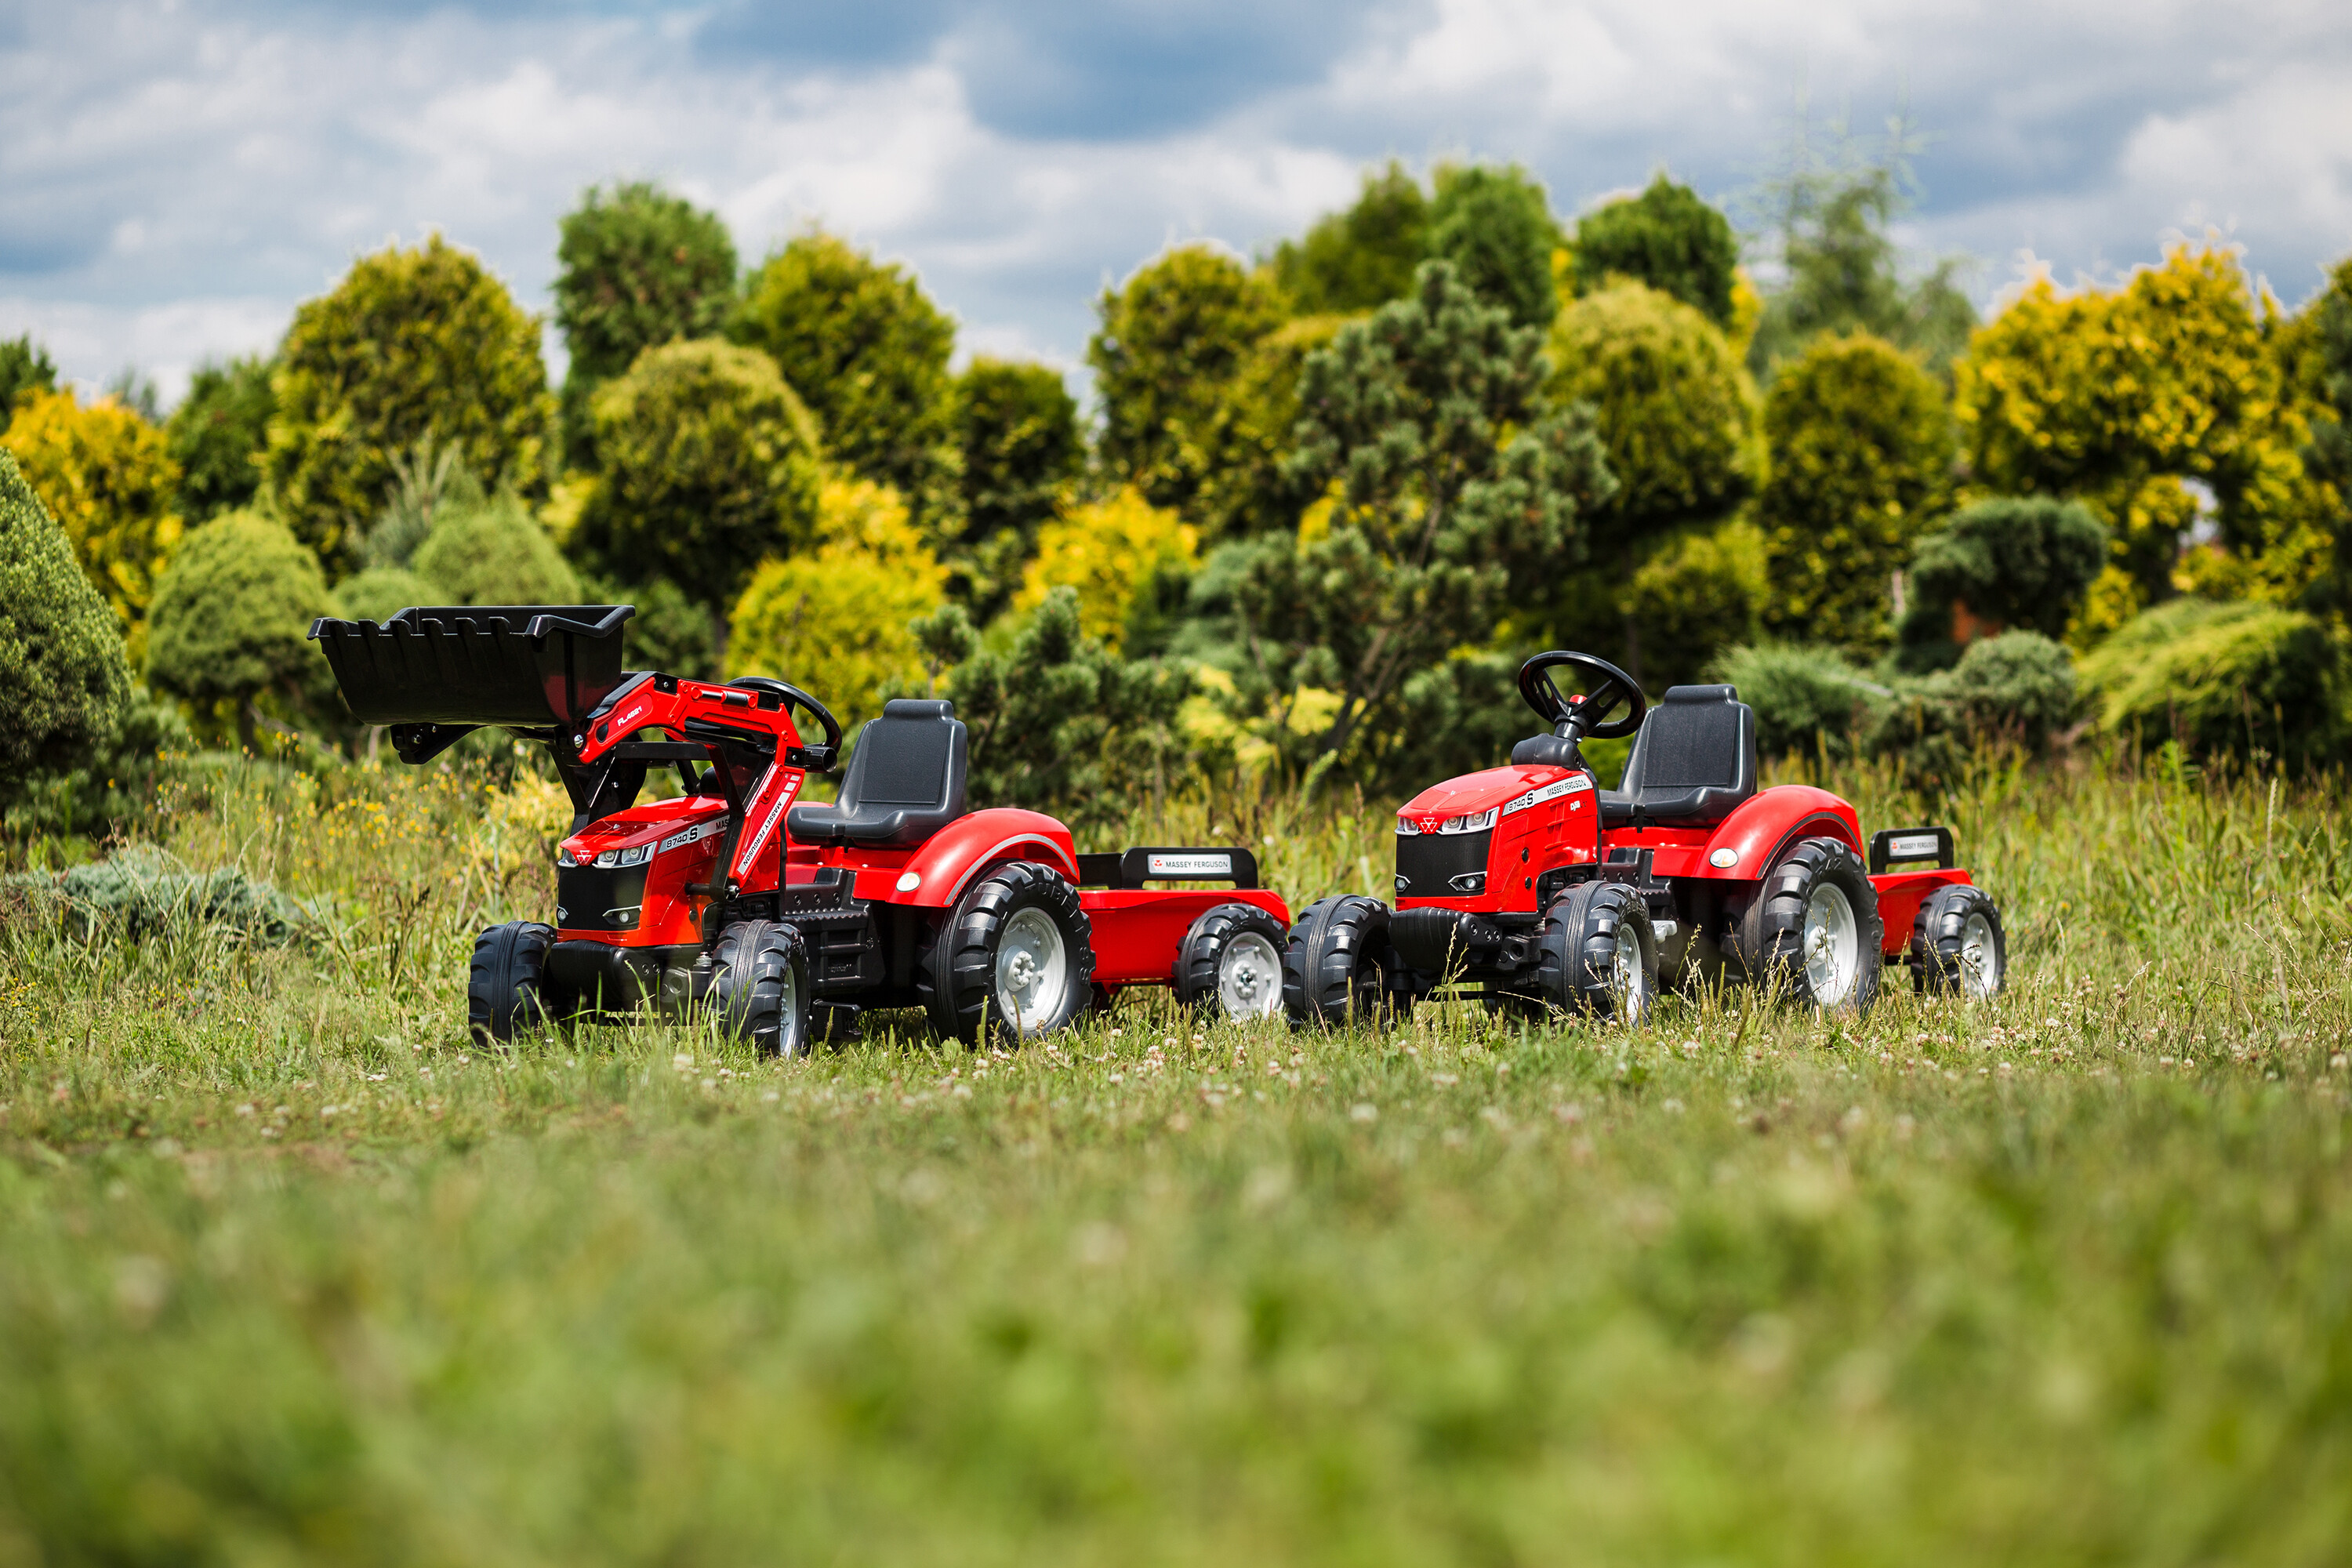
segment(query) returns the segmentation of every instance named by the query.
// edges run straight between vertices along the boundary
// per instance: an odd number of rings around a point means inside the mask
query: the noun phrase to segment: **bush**
[[[180,477],[160,430],[110,398],[84,408],[70,391],[34,392],[26,397],[5,431],[5,442],[22,467],[23,476],[63,528],[86,576],[107,599],[135,655],[156,582],[181,534],[181,521],[173,510]]]
[[[572,605],[583,602],[580,581],[541,526],[510,490],[476,507],[438,509],[412,562],[413,573],[436,589],[437,604],[530,604]]]
[[[75,866],[60,875],[31,874],[8,878],[10,885],[37,895],[48,894],[75,933],[85,939],[106,932],[130,940],[184,935],[200,929],[235,936],[257,944],[280,945],[300,939],[315,923],[309,910],[271,885],[230,868],[194,874],[162,850],[136,847],[102,861]]]
[[[75,767],[35,775],[12,793],[0,792],[5,809],[0,826],[11,839],[23,840],[40,835],[101,837],[123,833],[152,820],[163,785],[182,773],[181,762],[193,744],[188,727],[176,704],[134,684],[113,733]]]
[[[223,702],[235,704],[238,741],[247,752],[256,749],[257,696],[275,690],[295,705],[314,696],[325,666],[306,637],[313,619],[335,612],[317,560],[284,524],[251,511],[229,513],[191,531],[157,592],[148,658],[148,675],[157,687],[205,709]]]
[[[1912,602],[1898,629],[1900,667],[1914,672],[1950,667],[1969,642],[2009,629],[2029,629],[2053,639],[2061,636],[2106,561],[2108,530],[2081,504],[2035,497],[1979,501],[1956,513],[1943,531],[1922,541],[1914,557],[1911,576]]]
[[[67,773],[92,757],[118,733],[131,690],[131,673],[114,616],[80,570],[66,534],[26,482],[13,457],[0,449],[0,801],[14,797],[37,774]]]
[[[1895,699],[1884,706],[1870,742],[1873,755],[1901,757],[1908,774],[1924,784],[1947,788],[1959,782],[1969,756],[1987,745],[2042,753],[2074,720],[2078,709],[2076,679],[2068,650],[2050,638],[2031,631],[2012,631],[1970,643],[1954,668],[1897,685]]]
[[[374,567],[348,579],[333,592],[342,618],[384,623],[404,608],[450,603],[434,586],[414,572],[394,567]]]
[[[907,507],[895,491],[868,481],[836,478],[826,485],[821,508],[819,548],[812,554],[761,563],[734,610],[726,663],[730,675],[765,674],[789,680],[818,696],[846,727],[877,714],[885,693],[913,681],[922,674],[921,650],[909,623],[940,607],[943,574],[908,521]]]
[[[1658,689],[1692,680],[1722,648],[1756,640],[1768,592],[1763,538],[1752,524],[1737,520],[1714,528],[1689,531],[1645,563],[1633,575],[1624,601],[1633,625],[1638,629],[1643,679]]]
[[[2295,764],[2329,762],[2344,756],[2347,736],[2344,651],[2314,616],[2275,605],[2183,598],[2141,614],[2084,659],[2081,672],[2103,729],[2154,744],[2175,739],[2191,752],[2212,756],[2260,749]]]
[[[1708,669],[1707,679],[1733,684],[1756,717],[1759,753],[1768,757],[1824,749],[1833,755],[1845,755],[1875,727],[1881,707],[1895,695],[1890,689],[1864,678],[1833,648],[1775,644],[1734,648],[1718,657]]]
[[[1078,593],[1081,632],[1116,652],[1124,645],[1132,626],[1144,645],[1152,642],[1168,606],[1181,605],[1184,584],[1198,564],[1196,531],[1180,522],[1174,511],[1151,507],[1133,487],[1123,487],[1109,500],[1075,507],[1039,531],[1037,552],[1012,607],[1022,615],[1033,614],[1055,589],[1067,585]]]
[[[722,615],[761,559],[791,553],[809,542],[815,524],[820,485],[818,426],[765,353],[701,339],[646,350],[625,375],[601,387],[592,404],[603,470],[580,515],[578,542],[611,575],[626,582],[667,578],[695,602]]]
[[[539,325],[476,258],[434,236],[417,248],[391,247],[358,261],[332,292],[301,305],[280,349],[266,469],[272,493],[297,537],[316,552],[331,579],[347,575],[360,566],[360,534],[395,485],[394,458],[426,438],[458,448],[460,463],[475,474],[535,497],[545,491],[553,408],[541,354]]]

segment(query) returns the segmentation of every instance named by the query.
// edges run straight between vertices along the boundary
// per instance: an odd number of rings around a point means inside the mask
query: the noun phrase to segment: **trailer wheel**
[[[1922,994],[1959,994],[1970,1002],[1989,1000],[2006,986],[2005,935],[1997,904],[1981,888],[1963,884],[1937,888],[1924,900],[1915,920],[1909,958],[1916,990]]]
[[[1656,995],[1657,946],[1646,903],[1639,892],[1620,883],[1584,882],[1571,887],[1551,904],[1538,935],[1538,979],[1543,1002],[1550,1008],[1580,1011],[1635,1026],[1647,1019]]]
[[[1864,1016],[1872,1008],[1879,991],[1884,932],[1874,887],[1853,848],[1834,838],[1814,837],[1799,841],[1766,875],[1739,927],[1739,953],[1754,982],[1822,1010]]]
[[[812,987],[805,940],[793,925],[761,919],[734,921],[724,928],[715,949],[708,997],[727,1034],[754,1046],[761,1054],[791,1058],[807,1056],[812,1050]]]
[[[1072,886],[1051,868],[1030,861],[999,865],[973,884],[952,910],[929,929],[918,963],[918,988],[935,1032],[975,1045],[985,1033],[992,1041],[1012,1044],[1066,1028],[1084,1014],[1090,998],[1093,966],[1089,921]]]
[[[473,1037],[485,1044],[508,1042],[517,1034],[558,1023],[572,1011],[567,999],[545,976],[546,957],[557,936],[554,928],[540,922],[514,921],[488,928],[478,934],[470,966],[467,988],[467,1024]]]
[[[1180,946],[1173,976],[1177,1000],[1186,1007],[1212,1007],[1219,1016],[1240,1023],[1272,1017],[1284,1008],[1284,929],[1273,917],[1255,905],[1236,902],[1213,907],[1194,921]]]
[[[1311,903],[1292,926],[1283,958],[1283,996],[1286,1009],[1295,1026],[1339,1027],[1351,1021],[1380,1025],[1388,1021],[1392,1007],[1386,987],[1389,910],[1381,901],[1362,895],[1340,895]]]

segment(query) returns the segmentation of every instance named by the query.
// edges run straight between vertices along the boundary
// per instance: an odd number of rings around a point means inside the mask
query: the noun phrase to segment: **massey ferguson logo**
[[[1444,819],[1438,813],[1415,816],[1412,819],[1417,830],[1423,834],[1433,834],[1437,833]]]

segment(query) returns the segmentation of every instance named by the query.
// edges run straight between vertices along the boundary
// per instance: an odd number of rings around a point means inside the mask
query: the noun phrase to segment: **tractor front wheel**
[[[557,938],[554,928],[540,922],[514,921],[488,928],[478,935],[470,967],[467,989],[467,1023],[474,1038],[485,1044],[511,1041],[516,1033],[547,1026],[566,1017],[571,1010],[567,999],[555,992],[545,973],[546,956]]]
[[[1639,891],[1621,884],[1587,882],[1570,887],[1549,908],[1539,934],[1538,976],[1541,998],[1549,1008],[1580,1011],[1635,1026],[1646,1020],[1656,994],[1657,947],[1646,904]]]
[[[1755,983],[1825,1011],[1864,1016],[1874,1004],[1880,986],[1884,930],[1874,886],[1861,859],[1850,847],[1832,837],[1800,840],[1768,873],[1739,925],[1739,953]]]
[[[1339,1027],[1351,1021],[1376,1024],[1386,1022],[1391,1006],[1387,989],[1389,910],[1381,901],[1362,895],[1340,895],[1312,902],[1292,925],[1284,956],[1282,996],[1294,1026]]]
[[[752,918],[725,926],[715,950],[708,998],[728,1033],[754,1046],[761,1053],[790,1058],[807,1056],[812,1048],[812,984],[804,939],[794,926],[768,920]]]

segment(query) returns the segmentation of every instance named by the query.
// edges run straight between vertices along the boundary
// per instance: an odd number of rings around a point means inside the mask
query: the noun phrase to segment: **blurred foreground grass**
[[[1448,1008],[1383,1037],[1192,1027],[1157,996],[1138,996],[1052,1047],[978,1058],[883,1022],[859,1047],[776,1065],[684,1029],[594,1030],[488,1056],[457,1024],[470,930],[544,905],[543,800],[446,775],[215,769],[170,815],[163,846],[195,870],[234,864],[300,898],[319,920],[311,943],[261,950],[217,929],[87,942],[19,904],[0,943],[0,1563],[1398,1562],[2341,1562],[2352,1535],[2351,847],[2339,790],[2106,762],[2053,773],[1987,766],[1943,816],[2011,915],[2014,989],[1988,1009],[1915,1002],[1900,971],[1868,1024],[1841,1028],[1731,999],[1674,1003],[1649,1030],[1508,1029]],[[1389,802],[1311,812],[1280,802],[1185,806],[1135,842],[1248,839],[1293,902],[1385,880]],[[1888,773],[1833,775],[1874,827],[1922,815]]]

